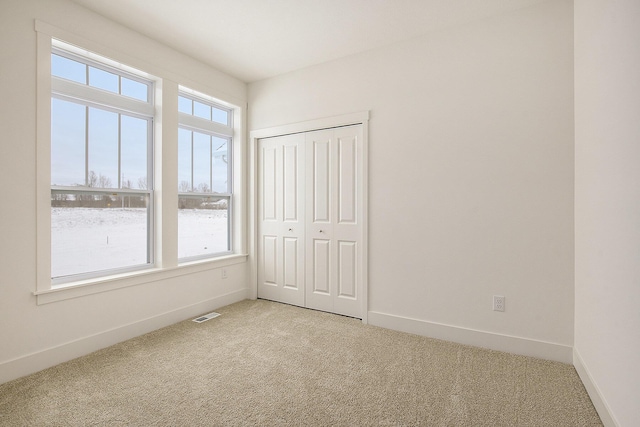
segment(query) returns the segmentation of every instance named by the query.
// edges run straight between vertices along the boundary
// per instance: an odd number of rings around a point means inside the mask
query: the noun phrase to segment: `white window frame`
[[[36,200],[35,204],[36,226],[36,257],[34,295],[35,302],[40,305],[146,284],[150,285],[167,283],[164,281],[206,272],[210,274],[223,267],[248,263],[247,199],[246,194],[247,174],[246,108],[246,99],[227,94],[223,87],[210,86],[203,80],[192,80],[188,74],[181,74],[162,65],[132,55],[107,41],[94,41],[89,33],[71,32],[42,21],[34,20],[37,44],[36,113]],[[92,53],[108,58],[107,64],[126,71],[145,70],[141,78],[155,80],[155,121],[154,125],[155,143],[155,215],[156,225],[155,248],[156,260],[154,268],[70,282],[62,286],[53,286],[51,279],[51,94],[52,87],[51,67],[52,39],[63,40],[76,48],[74,52],[91,57]],[[234,190],[231,203],[234,208],[232,216],[232,231],[233,253],[218,257],[179,263],[177,257],[177,207],[178,202],[177,161],[178,99],[179,83],[194,89],[193,95],[210,94],[221,105],[233,111],[233,178]]]
[[[235,248],[233,232],[234,224],[234,205],[233,201],[234,185],[234,114],[233,109],[223,105],[216,99],[180,85],[178,95],[192,101],[196,101],[217,109],[226,111],[229,119],[226,125],[190,114],[178,112],[179,123],[177,128],[221,138],[228,140],[227,146],[228,156],[227,181],[228,181],[227,192],[223,193],[210,193],[193,191],[193,162],[191,167],[192,183],[191,181],[192,191],[186,192],[178,192],[178,198],[215,198],[227,200],[227,232],[228,250],[226,251],[179,258],[178,262],[183,263],[226,256],[233,253]]]
[[[88,80],[89,67],[97,68],[117,75],[144,83],[147,87],[147,102],[138,100],[52,75],[51,80],[51,98],[78,104],[86,108],[87,120],[89,108],[95,108],[115,113],[121,115],[139,118],[147,121],[147,190],[120,189],[120,173],[118,173],[116,188],[106,188],[82,186],[51,186],[51,194],[93,195],[107,197],[114,196],[142,196],[147,198],[147,228],[146,263],[92,271],[51,278],[52,287],[63,286],[71,282],[147,269],[155,267],[154,188],[154,160],[153,125],[155,112],[152,80],[143,79],[127,71],[105,64],[106,59],[94,54],[94,59],[71,52],[74,47],[53,38],[51,53],[85,65]],[[85,176],[88,172],[88,152],[85,152]],[[118,155],[118,170],[120,170],[121,155]],[[120,124],[118,130],[120,141]],[[90,131],[87,124],[86,132]]]

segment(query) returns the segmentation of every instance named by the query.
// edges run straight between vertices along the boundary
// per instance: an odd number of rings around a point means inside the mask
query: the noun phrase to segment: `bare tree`
[[[89,171],[87,177],[85,186],[90,188],[97,187],[98,181],[98,175],[93,171]],[[91,206],[91,202],[95,199],[93,195],[79,195],[80,206]],[[82,203],[84,202],[90,202],[88,203]]]
[[[184,180],[179,183],[178,191],[181,193],[191,192],[191,186],[189,182],[185,180]]]
[[[90,171],[88,175],[87,180],[86,186],[89,187],[97,187],[98,180],[98,176],[97,175],[94,171]]]
[[[147,177],[145,176],[143,177],[138,178],[138,188],[146,190],[148,188],[148,184]]]
[[[90,171],[87,178],[87,187],[96,188],[110,188],[112,184],[111,180],[108,176],[101,174],[97,175],[94,171]]]
[[[93,188],[112,188],[112,183],[111,179],[107,176],[102,174],[97,174],[92,170],[88,172],[86,183],[86,187]],[[92,206],[97,202],[104,200],[107,205],[112,201],[110,196],[95,195],[83,195],[79,196],[81,201],[92,202],[88,204],[80,204],[83,206]]]
[[[98,177],[98,184],[97,186],[101,188],[110,188],[112,187],[112,183],[110,178],[104,175],[100,174]]]
[[[205,193],[210,192],[210,189],[208,184],[206,183],[200,183],[197,188],[197,192]]]

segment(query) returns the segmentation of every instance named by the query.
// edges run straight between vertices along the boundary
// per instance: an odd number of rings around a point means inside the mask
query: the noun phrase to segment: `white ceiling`
[[[519,9],[550,0],[72,0],[79,4],[246,82],[252,82],[422,35],[428,32]]]

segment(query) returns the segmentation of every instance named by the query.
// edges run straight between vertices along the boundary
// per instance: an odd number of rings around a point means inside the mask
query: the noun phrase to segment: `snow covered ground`
[[[53,207],[51,211],[52,269],[52,277],[57,277],[94,271],[143,265],[147,263],[147,212],[145,208],[87,208]],[[178,217],[179,236],[178,249],[180,258],[227,251],[228,246],[227,225],[227,210],[193,209],[180,209]]]

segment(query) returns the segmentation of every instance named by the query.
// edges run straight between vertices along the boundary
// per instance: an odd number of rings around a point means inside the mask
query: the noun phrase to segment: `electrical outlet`
[[[493,297],[493,310],[495,311],[504,312],[505,310],[505,296],[495,295]]]
[[[222,268],[221,271],[221,278],[223,279],[227,279],[228,277],[228,273],[226,268]]]

